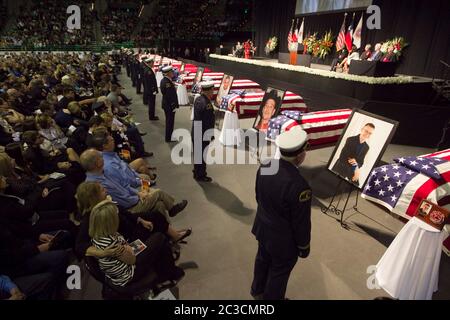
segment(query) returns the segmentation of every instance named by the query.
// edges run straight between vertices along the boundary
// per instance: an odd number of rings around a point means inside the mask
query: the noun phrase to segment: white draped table
[[[438,290],[439,268],[442,251],[442,243],[446,235],[444,231],[440,231],[430,226],[419,219],[414,217],[406,224],[396,237],[383,256],[377,265],[375,277],[379,286],[385,290],[388,294],[395,298],[403,300],[431,300],[433,293]]]

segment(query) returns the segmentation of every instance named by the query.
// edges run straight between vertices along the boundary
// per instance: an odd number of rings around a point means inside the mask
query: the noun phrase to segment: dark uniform
[[[135,56],[131,56],[130,59],[130,70],[132,85],[134,87],[136,87],[137,79],[137,71],[136,64],[137,60]]]
[[[348,179],[351,181],[354,175],[356,168],[360,168],[363,166],[366,154],[369,150],[369,146],[366,142],[360,143],[360,135],[350,137],[347,139],[338,159],[332,169],[336,173],[337,173],[343,177]],[[355,167],[348,163],[349,158],[355,159],[358,165],[359,166]],[[359,182],[355,180],[354,184],[359,184]]]
[[[311,190],[307,182],[300,174],[297,168],[289,162],[282,159],[272,161],[278,161],[279,169],[275,175],[261,175],[261,167],[258,171],[256,182],[256,199],[258,204],[257,212],[252,231],[259,243],[255,262],[254,277],[251,293],[254,297],[258,296],[268,300],[284,299],[289,276],[296,263],[299,256],[304,257],[305,251],[309,252],[309,248],[311,228]]]
[[[137,60],[136,63],[136,94],[141,94],[141,91],[143,79],[143,72],[144,74],[143,68],[143,64]]]
[[[163,79],[161,80],[160,87],[162,95],[162,107],[165,113],[166,122],[165,139],[166,142],[171,142],[171,139],[174,128],[175,114],[175,109],[179,108],[178,99],[175,86],[171,79],[170,79],[165,75]]]
[[[194,178],[199,179],[203,178],[207,176],[206,169],[206,164],[203,157],[204,151],[209,145],[211,141],[203,141],[204,133],[208,130],[214,128],[215,122],[215,118],[214,109],[211,100],[205,95],[203,94],[197,98],[194,104],[194,119],[192,127],[191,134],[193,140],[194,160]],[[196,122],[201,122],[201,137],[197,132],[197,135],[195,134]],[[200,150],[199,144],[201,143],[201,153],[197,157],[195,156]]]
[[[155,114],[155,110],[156,94],[159,92],[157,83],[156,76],[153,70],[150,66],[146,65],[144,71],[144,99],[148,105],[148,112],[149,120],[156,120]]]

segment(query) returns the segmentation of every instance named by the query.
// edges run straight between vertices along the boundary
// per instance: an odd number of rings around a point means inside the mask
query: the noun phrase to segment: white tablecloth
[[[160,88],[160,84],[162,79],[163,79],[164,76],[163,76],[162,72],[159,72],[159,70],[156,74],[156,79],[158,88]]]
[[[240,145],[242,141],[242,129],[241,131],[237,113],[226,111],[224,117],[222,130],[220,135],[219,140],[224,146],[229,146]]]
[[[405,300],[431,300],[433,293],[438,290],[439,268],[443,241],[445,236],[445,232],[439,232],[424,222],[416,218],[412,218],[401,230],[378,263],[375,275],[378,285],[394,298]]]
[[[187,90],[185,85],[180,84],[176,84],[177,88],[177,92],[178,102],[180,106],[189,105],[189,98]]]

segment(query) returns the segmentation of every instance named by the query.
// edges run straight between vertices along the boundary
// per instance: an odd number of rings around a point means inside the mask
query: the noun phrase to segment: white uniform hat
[[[306,148],[304,148],[307,144],[308,137],[306,131],[302,130],[300,126],[295,126],[288,131],[287,131],[279,135],[276,139],[276,143],[279,148],[282,155],[289,157],[293,157],[297,155],[302,152]]]
[[[166,66],[162,68],[162,73],[167,73],[173,70],[172,66]]]
[[[154,58],[148,58],[143,61],[149,63],[154,62]]]
[[[201,86],[202,90],[208,90],[214,88],[214,84],[215,85],[213,81],[203,81],[202,83],[201,81]]]

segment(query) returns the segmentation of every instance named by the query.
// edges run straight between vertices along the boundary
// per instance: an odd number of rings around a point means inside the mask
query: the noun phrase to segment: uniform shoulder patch
[[[166,85],[166,88],[170,88],[171,86],[170,82],[169,84],[168,82]]]
[[[299,196],[299,202],[306,202],[310,200],[312,195],[312,191],[309,189],[302,191]]]

